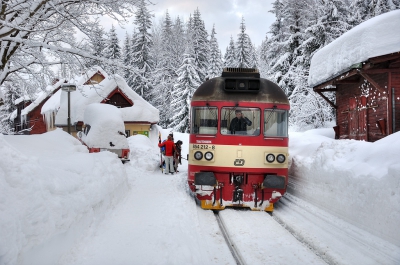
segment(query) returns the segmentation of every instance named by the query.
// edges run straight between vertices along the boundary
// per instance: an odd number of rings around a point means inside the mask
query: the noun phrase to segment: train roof
[[[192,101],[238,101],[259,102],[281,104],[289,104],[289,101],[285,93],[278,85],[266,79],[252,76],[248,77],[245,75],[224,75],[223,76],[210,79],[199,86],[193,95]],[[245,80],[257,82],[259,84],[257,90],[230,90],[226,89],[227,83],[233,81],[231,80],[238,81]]]

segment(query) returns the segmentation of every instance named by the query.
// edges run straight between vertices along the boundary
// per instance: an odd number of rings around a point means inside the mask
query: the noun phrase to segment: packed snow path
[[[139,175],[135,178],[132,188],[127,197],[109,213],[105,220],[100,223],[98,227],[92,227],[80,242],[68,253],[62,257],[60,264],[199,264],[236,264],[224,239],[212,211],[202,210],[195,202],[194,198],[189,194],[186,182],[187,171],[183,169],[178,175],[165,175],[155,170],[153,174]],[[239,211],[228,209],[221,212],[221,217],[226,225],[229,234],[233,239],[244,259],[246,264],[265,264],[271,262],[275,264],[326,264],[314,254],[275,221],[266,212]],[[133,167],[128,162],[125,167]]]
[[[117,206],[99,226],[91,229],[83,240],[68,254],[63,257],[61,264],[154,264],[234,264],[234,261],[224,240],[220,234],[219,229],[212,212],[203,210],[196,206],[192,197],[187,193],[185,171],[176,175],[164,175],[159,171],[155,171],[151,174],[139,175],[135,177],[133,186],[127,198]],[[126,167],[132,167],[132,164],[127,163]]]

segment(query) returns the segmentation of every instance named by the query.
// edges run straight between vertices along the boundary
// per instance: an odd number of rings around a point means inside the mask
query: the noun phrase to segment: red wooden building
[[[355,27],[316,53],[312,59],[310,69],[309,83],[313,90],[323,97],[336,111],[336,119],[335,134],[337,139],[353,139],[373,142],[393,133],[400,131],[400,32],[397,27],[400,23],[400,10],[389,12],[366,21]],[[324,92],[335,92],[335,101],[330,101]]]
[[[47,126],[43,116],[41,113],[41,110],[43,106],[50,97],[60,89],[61,85],[66,80],[55,80],[51,86],[48,86],[46,91],[41,92],[35,101],[25,100],[21,100],[16,104],[17,108],[15,117],[13,120],[14,128],[15,132],[19,132],[21,134],[39,134],[47,132]]]
[[[389,134],[400,131],[400,52],[371,58],[361,64],[354,66],[355,68],[312,88],[323,97],[323,92],[330,91],[336,91],[336,103],[328,101],[336,110],[336,122],[335,133],[337,138],[344,139],[353,139],[369,141],[373,142],[382,138]]]

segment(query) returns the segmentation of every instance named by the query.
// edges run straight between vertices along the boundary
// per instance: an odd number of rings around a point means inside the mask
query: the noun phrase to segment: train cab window
[[[237,135],[256,136],[260,134],[260,109],[254,108],[223,107],[221,110],[221,134],[226,135]]]
[[[198,134],[203,134],[214,135],[217,133],[218,119],[218,111],[217,107],[193,107],[192,109],[191,124],[191,133]]]
[[[287,137],[288,135],[288,111],[286,110],[270,109],[266,109],[264,112],[264,136],[275,137]]]

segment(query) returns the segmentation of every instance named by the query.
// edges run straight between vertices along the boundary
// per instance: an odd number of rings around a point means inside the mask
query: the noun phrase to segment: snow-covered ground
[[[89,154],[79,141],[60,130],[33,136],[0,136],[0,264],[235,264],[211,211],[201,210],[189,192],[186,183],[187,161],[183,159],[177,175],[162,175],[158,167],[160,158],[157,143],[158,129],[152,131],[150,138],[140,135],[128,137],[131,153],[131,161],[123,165],[114,154],[108,152]],[[400,132],[374,143],[346,140],[333,140],[333,129],[321,129],[298,133],[290,133],[290,170],[291,178],[288,193],[277,205],[273,217],[263,212],[224,210],[220,216],[228,225],[228,230],[248,264],[400,264],[400,233],[398,227],[400,218]],[[174,133],[175,141],[182,140],[184,158],[188,151],[188,134]],[[170,130],[162,130],[164,139]]]

